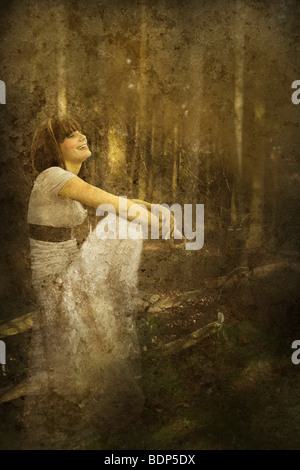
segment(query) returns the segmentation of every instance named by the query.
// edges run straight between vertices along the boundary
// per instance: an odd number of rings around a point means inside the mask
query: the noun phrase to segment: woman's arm
[[[59,196],[70,198],[97,209],[100,204],[109,204],[113,206],[118,216],[119,214],[119,203],[120,199],[119,197],[87,183],[77,176],[68,181],[61,189],[59,192]],[[151,203],[136,199],[125,199],[127,206],[127,213],[126,215],[128,222],[136,220],[148,228],[148,235],[151,236],[151,224],[158,224],[160,236],[162,234],[163,224],[161,213],[159,217],[155,216],[151,212]],[[170,238],[174,238],[174,231],[176,227],[175,220],[173,214],[169,211],[170,219]],[[141,206],[138,212],[133,215],[129,215],[128,212],[130,207],[137,204]],[[161,209],[165,210],[167,209],[163,208]]]
[[[87,183],[77,176],[68,181],[61,189],[59,192],[59,196],[70,198],[97,209],[100,204],[109,204],[113,206],[119,216],[119,197]],[[150,228],[151,214],[149,210],[142,207],[140,207],[140,212],[134,216],[128,216],[128,209],[136,203],[130,199],[126,199],[127,207],[127,221],[134,221],[139,214],[139,220]]]

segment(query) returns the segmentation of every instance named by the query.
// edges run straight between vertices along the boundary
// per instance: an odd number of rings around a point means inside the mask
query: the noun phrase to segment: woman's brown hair
[[[64,169],[66,169],[65,165],[59,144],[63,142],[65,138],[77,130],[81,131],[81,127],[75,119],[68,117],[64,117],[60,118],[56,117],[52,117],[43,122],[41,126],[36,131],[33,138],[31,149],[31,158],[33,169],[39,173],[53,166],[58,166]]]

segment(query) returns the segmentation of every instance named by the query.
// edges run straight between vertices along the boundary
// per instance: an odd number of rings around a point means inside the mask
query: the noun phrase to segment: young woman
[[[87,183],[78,176],[83,162],[91,155],[86,138],[77,122],[72,119],[57,119],[51,118],[37,130],[33,140],[32,151],[33,164],[38,173],[30,197],[28,212],[32,275],[32,284],[36,294],[37,306],[32,335],[28,383],[24,418],[26,438],[24,448],[55,448],[62,449],[75,448],[119,427],[135,421],[141,412],[144,400],[141,385],[140,353],[134,318],[138,303],[137,274],[142,246],[142,240],[122,239],[100,239],[95,230],[91,231],[79,249],[76,237],[76,229],[86,223],[87,213],[82,204],[95,208],[102,204],[111,204],[118,215],[120,198]],[[146,204],[148,208],[140,206],[139,219],[142,225],[150,227],[150,205]],[[135,202],[123,198],[123,203],[128,211]],[[131,223],[134,217],[130,216],[126,223]]]

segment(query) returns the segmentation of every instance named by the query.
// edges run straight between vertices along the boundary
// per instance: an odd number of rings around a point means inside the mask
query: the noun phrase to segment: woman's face
[[[76,164],[82,163],[84,161],[91,155],[91,153],[87,144],[87,140],[85,136],[79,131],[73,131],[69,136],[65,138],[63,142],[59,144],[65,163]]]

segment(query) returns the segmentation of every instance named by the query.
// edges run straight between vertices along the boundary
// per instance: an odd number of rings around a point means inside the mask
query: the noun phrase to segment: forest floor
[[[291,360],[293,340],[300,339],[299,323],[297,319],[297,304],[292,302],[283,309],[279,301],[268,307],[266,315],[261,315],[261,310],[253,303],[245,302],[237,289],[234,293],[204,290],[205,294],[189,302],[157,312],[142,311],[138,319],[143,365],[145,404],[142,418],[132,429],[107,436],[96,437],[89,449],[119,450],[126,449],[160,450],[269,449],[300,449],[300,404],[299,400],[300,384],[300,365],[294,365]],[[145,298],[151,294],[163,297],[168,297],[203,286],[203,277],[193,269],[189,277],[185,273],[181,279],[177,278],[179,258],[186,255],[180,251],[170,252],[160,251],[149,259],[150,246],[141,263],[140,287],[144,287]],[[6,375],[0,375],[0,389],[12,383],[17,384],[26,377],[30,331],[5,338],[8,355]],[[24,396],[0,405],[0,449],[19,449]],[[176,340],[216,320],[219,310],[224,314],[225,322],[219,332],[176,354],[164,355],[160,353],[160,345]],[[207,262],[202,260],[202,269],[213,277],[216,270],[222,274],[222,258],[208,252]],[[6,310],[13,311],[13,300],[7,299]],[[157,277],[157,283],[153,284],[154,272]],[[159,257],[160,265],[156,264]]]
[[[174,308],[161,314],[148,315],[141,323],[147,350],[143,350],[145,405],[143,420],[131,433],[120,434],[95,443],[92,448],[113,449],[209,450],[248,449],[300,449],[300,405],[299,401],[300,383],[299,367],[291,362],[291,344],[295,336],[290,329],[267,321],[261,322],[251,317],[251,312],[241,311],[238,302],[223,299],[222,310],[226,321],[220,332],[177,354],[166,356],[158,356],[156,346],[160,341],[169,342],[210,322],[215,321],[216,307],[216,298],[209,296],[187,306]]]

